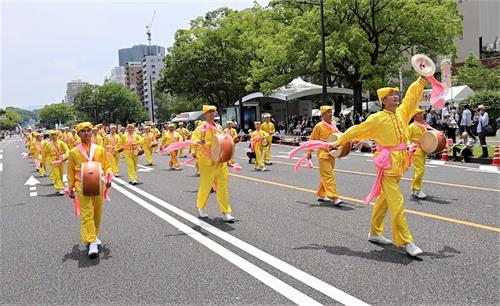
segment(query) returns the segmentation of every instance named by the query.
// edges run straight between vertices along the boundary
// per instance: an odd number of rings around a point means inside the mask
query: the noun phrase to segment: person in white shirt
[[[461,139],[456,143],[452,146],[453,154],[453,160],[458,160],[457,153],[459,153],[462,157],[461,162],[470,162],[470,157],[472,156],[473,146],[475,142],[472,138],[470,138],[467,132],[463,132],[461,135]]]
[[[448,122],[450,117],[449,106],[449,102],[445,102],[445,107],[441,109],[441,121],[440,121],[442,129],[446,135],[448,132]]]
[[[464,109],[462,113],[462,117],[460,123],[460,131],[461,135],[465,130],[471,138],[475,141],[477,140],[471,129],[472,121],[472,114],[469,106],[465,104]]]
[[[478,107],[478,111],[473,119],[478,122],[477,126],[476,131],[479,137],[481,146],[482,148],[482,153],[481,157],[484,158],[488,157],[488,152],[486,144],[486,127],[488,126],[489,122],[489,118],[488,114],[485,110],[485,106],[483,105],[479,105]]]

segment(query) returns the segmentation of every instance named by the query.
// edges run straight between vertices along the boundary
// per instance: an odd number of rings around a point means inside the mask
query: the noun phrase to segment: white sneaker
[[[402,246],[403,248],[410,256],[415,257],[423,253],[423,251],[413,243],[411,242]]]
[[[267,171],[269,170],[265,167],[263,167],[259,169],[261,169],[261,171]]]
[[[371,235],[371,233],[369,233],[368,236],[368,241],[377,243],[389,245],[393,243],[392,242],[390,239],[388,239],[381,235]]]
[[[102,244],[102,241],[98,238],[96,236],[96,240],[95,243],[99,246],[103,245]]]
[[[318,196],[317,199],[317,201],[322,202],[327,202],[328,200],[328,198],[326,197],[322,197]]]
[[[272,161],[265,161],[265,165],[272,165]]]
[[[420,199],[422,199],[426,198],[426,194],[421,190],[416,191],[414,192],[414,196]]]
[[[64,190],[58,190],[57,193],[59,195],[64,195],[64,193],[65,195]]]
[[[95,258],[97,256],[98,252],[98,246],[96,242],[92,242],[94,243],[90,243],[89,247],[88,256],[91,258]]]
[[[207,218],[208,216],[208,215],[205,210],[206,209],[198,208],[199,216],[201,218]]]
[[[343,200],[339,198],[338,198],[334,200],[333,201],[334,205],[338,205],[344,202],[343,201]]]
[[[225,222],[232,222],[230,223],[234,222],[235,218],[229,213],[225,214],[224,213],[223,220]]]

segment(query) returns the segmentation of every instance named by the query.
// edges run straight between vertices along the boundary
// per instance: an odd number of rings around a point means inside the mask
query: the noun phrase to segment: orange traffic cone
[[[494,166],[500,166],[500,146],[498,145],[495,146],[494,154],[492,162],[493,167]]]
[[[448,161],[448,145],[446,145],[446,146],[442,153],[441,161]]]
[[[297,146],[297,140],[295,136],[293,139],[292,146]]]

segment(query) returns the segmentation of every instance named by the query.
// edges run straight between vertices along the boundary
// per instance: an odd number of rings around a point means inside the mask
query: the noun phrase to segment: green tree
[[[64,103],[56,103],[47,105],[42,108],[39,113],[40,125],[50,128],[55,127],[56,124],[60,124],[67,125],[74,123],[75,115],[72,105]]]
[[[184,97],[173,97],[170,93],[166,93],[156,90],[155,93],[155,117],[158,122],[166,122],[170,120],[173,114],[177,114],[182,112],[195,111],[200,109],[202,104],[201,101],[197,101],[189,100]]]
[[[328,75],[330,84],[346,85],[354,89],[354,105],[356,111],[361,111],[361,97],[363,89],[374,89],[388,83],[390,77],[396,74],[402,64],[408,62],[408,55],[412,52],[425,53],[430,55],[455,53],[453,39],[461,32],[461,18],[456,8],[456,0],[325,0],[325,31]],[[261,46],[257,53],[260,58],[253,63],[252,83],[259,84],[263,91],[269,91],[285,84],[300,75],[311,75],[317,81],[321,76],[321,47],[319,11],[318,7],[291,0],[272,0],[270,6],[274,12],[273,19],[287,26],[275,39]]]
[[[6,107],[6,110],[10,110],[14,111],[20,115],[21,117],[20,124],[23,125],[27,124],[31,119],[36,120],[37,120],[37,116],[31,111],[19,108],[13,107]]]
[[[106,123],[114,122],[124,124],[134,122],[139,123],[147,119],[147,115],[145,113],[139,98],[136,94],[130,91],[120,84],[114,83],[107,83],[101,86],[97,85],[86,85],[75,97],[73,107],[79,114],[78,118],[82,120],[88,120],[95,123],[108,122]]]
[[[15,129],[21,120],[21,116],[15,111],[11,109],[0,109],[0,130],[11,130]]]
[[[467,85],[476,91],[483,90],[500,90],[500,69],[488,69],[483,66],[479,58],[472,54],[467,57],[463,67],[459,69],[456,78],[460,85]]]

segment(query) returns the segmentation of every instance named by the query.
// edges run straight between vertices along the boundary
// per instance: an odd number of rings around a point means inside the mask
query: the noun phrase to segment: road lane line
[[[37,196],[37,192],[31,192],[29,193],[30,197],[32,197]]]
[[[406,209],[405,210],[406,213],[417,215],[447,222],[464,225],[496,232],[500,232],[500,228],[495,227],[463,220],[437,215],[429,213]],[[251,177],[235,174],[230,173],[229,175],[244,179],[277,186],[291,189],[316,194],[316,190],[290,185],[280,183],[272,181],[263,180]],[[345,199],[354,202],[363,204],[363,200],[347,197],[348,196],[338,195],[343,199]],[[496,189],[492,191],[497,191]],[[373,203],[370,204],[373,205]]]
[[[3,172],[3,163],[0,163],[0,172]]]
[[[114,180],[152,201],[175,214],[213,234],[236,247],[261,260],[301,282],[339,302],[348,305],[367,305],[366,303],[325,282],[277,258],[219,229],[159,198],[137,187],[128,184],[121,179],[115,178]],[[116,183],[113,187],[116,188]]]
[[[3,159],[3,154],[0,154],[0,159]]]
[[[495,192],[499,192],[500,194],[500,189],[495,189],[476,186],[465,185],[449,183],[437,181],[423,180],[424,183],[434,184],[443,186],[452,187],[463,188],[477,190]],[[375,176],[375,174],[373,173],[360,172],[360,171],[347,170],[335,168],[335,171],[338,172],[344,173],[355,174],[366,176]],[[296,164],[290,163],[273,161],[273,163],[278,164],[288,165],[292,165],[294,166]],[[408,181],[412,181],[412,179],[403,177],[402,176],[401,180]],[[318,169],[318,166],[314,166],[315,169]],[[239,159],[247,159],[245,158],[239,157],[241,158]],[[300,167],[304,167],[306,166],[302,166]]]
[[[114,183],[113,188],[141,206],[192,238],[234,265],[249,274],[274,290],[298,305],[322,305],[298,290],[243,258],[210,239],[206,237],[201,233],[184,224],[156,207]]]
[[[32,186],[28,188],[30,189],[28,190],[32,191],[35,191],[36,190],[36,186]]]

